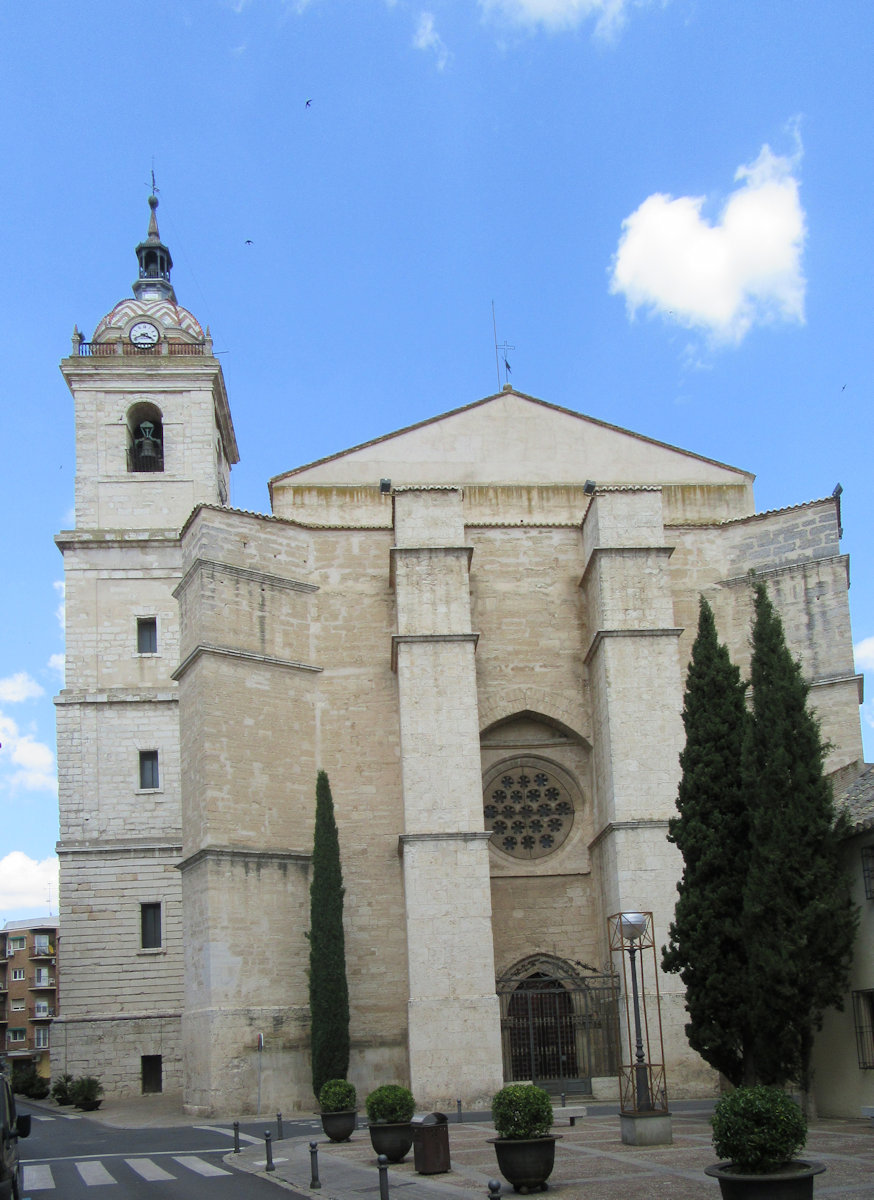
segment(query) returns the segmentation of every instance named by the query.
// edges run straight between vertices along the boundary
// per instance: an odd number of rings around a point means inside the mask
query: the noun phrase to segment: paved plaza
[[[704,1175],[704,1168],[716,1160],[712,1146],[708,1107],[673,1112],[673,1145],[645,1148],[622,1145],[617,1114],[593,1109],[573,1127],[559,1115],[554,1131],[561,1134],[548,1191],[558,1200],[693,1200],[719,1196],[718,1183]],[[349,1143],[335,1144],[318,1135],[319,1192],[311,1191],[311,1161],[308,1137],[276,1142],[273,1148],[275,1171],[268,1177],[303,1194],[319,1195],[320,1200],[379,1200],[379,1172],[366,1128],[359,1129]],[[449,1126],[451,1171],[438,1175],[417,1175],[412,1150],[404,1162],[390,1167],[388,1177],[390,1200],[487,1200],[489,1179],[498,1177],[494,1148],[486,1140],[495,1134],[489,1122],[453,1122]],[[840,1197],[874,1200],[874,1122],[862,1120],[813,1120],[804,1157],[825,1162],[828,1171],[816,1179],[814,1193],[817,1198]],[[265,1171],[265,1147],[248,1146],[240,1153],[226,1159],[244,1170]],[[508,1183],[502,1182],[502,1194],[514,1195]]]

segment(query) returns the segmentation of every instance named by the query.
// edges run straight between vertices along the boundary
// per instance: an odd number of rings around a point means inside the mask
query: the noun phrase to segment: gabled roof
[[[271,497],[275,486],[376,483],[382,476],[391,478],[393,484],[548,484],[580,482],[589,478],[600,484],[718,483],[751,486],[753,474],[507,388],[501,392],[275,476],[270,482]]]

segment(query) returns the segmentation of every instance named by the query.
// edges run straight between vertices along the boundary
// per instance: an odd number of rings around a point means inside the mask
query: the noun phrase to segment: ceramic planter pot
[[[385,1155],[389,1162],[396,1163],[402,1161],[411,1148],[413,1141],[412,1127],[410,1122],[396,1124],[386,1123],[372,1123],[368,1126],[372,1145],[377,1155]]]
[[[555,1143],[560,1135],[549,1135],[532,1139],[506,1139],[498,1138],[488,1139],[495,1147],[499,1170],[516,1191],[522,1194],[547,1190],[547,1181],[553,1170],[555,1155]]]
[[[705,1168],[705,1174],[718,1179],[723,1200],[810,1200],[813,1196],[813,1181],[815,1176],[824,1172],[826,1168],[823,1163],[795,1160],[782,1170],[766,1174],[744,1174],[736,1171],[731,1163],[724,1162]]]
[[[322,1112],[320,1116],[324,1133],[332,1142],[341,1142],[349,1140],[357,1125],[357,1110],[347,1110],[335,1112]]]

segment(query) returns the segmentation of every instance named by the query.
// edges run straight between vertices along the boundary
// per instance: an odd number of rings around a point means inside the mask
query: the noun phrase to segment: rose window
[[[492,832],[492,843],[498,848],[516,858],[533,859],[547,855],[559,847],[567,837],[573,823],[574,805],[570,792],[563,782],[547,768],[540,765],[514,768],[500,773],[491,780],[484,792],[484,815],[485,829]]]

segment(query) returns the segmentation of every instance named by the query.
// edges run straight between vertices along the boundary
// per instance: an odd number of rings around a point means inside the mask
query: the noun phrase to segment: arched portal
[[[520,961],[496,981],[501,1008],[501,1025],[504,1077],[508,1081],[532,1081],[552,1091],[591,1091],[591,1078],[613,1075],[617,1072],[619,1035],[617,1018],[618,976],[602,974],[548,955],[535,955]]]

